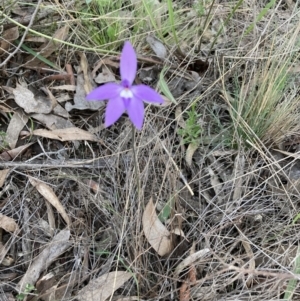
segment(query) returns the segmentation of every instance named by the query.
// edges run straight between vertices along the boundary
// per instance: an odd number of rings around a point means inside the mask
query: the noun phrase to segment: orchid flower
[[[140,130],[142,128],[144,117],[144,101],[151,103],[163,103],[162,97],[154,90],[148,86],[143,84],[137,85],[133,85],[137,70],[137,59],[136,54],[130,42],[126,41],[121,54],[120,63],[121,84],[113,83],[107,83],[95,89],[87,95],[86,100],[96,100],[100,101],[105,100],[109,100],[106,108],[105,117],[105,126],[107,127],[113,124],[121,117],[124,112],[127,112],[130,119],[136,128]]]

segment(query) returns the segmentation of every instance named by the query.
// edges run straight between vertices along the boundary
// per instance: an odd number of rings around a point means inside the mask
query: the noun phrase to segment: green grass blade
[[[33,50],[29,47],[22,43],[21,48],[24,50],[46,64],[52,68],[56,70],[62,71],[62,69],[55,64],[50,61],[35,51]],[[15,40],[16,44],[19,44],[20,42],[19,40]]]
[[[167,98],[175,104],[177,105],[177,102],[173,96],[164,78],[165,72],[167,68],[165,66],[161,72],[159,77],[159,81],[158,84],[161,91]]]
[[[261,11],[253,23],[249,26],[248,27],[245,32],[243,36],[247,35],[248,34],[252,31],[254,27],[257,22],[261,21],[261,20],[271,8],[271,7],[275,5],[276,1],[277,0],[271,0]]]
[[[180,48],[179,43],[176,32],[175,27],[174,16],[174,12],[172,2],[171,0],[167,0],[168,10],[169,19],[171,27],[172,32],[176,43],[179,48]]]
[[[287,286],[284,296],[284,300],[292,300],[293,295],[295,291],[297,283],[297,280],[295,279],[290,279]],[[295,274],[299,274],[300,272],[300,247],[298,246],[295,263],[295,267],[294,272]]]

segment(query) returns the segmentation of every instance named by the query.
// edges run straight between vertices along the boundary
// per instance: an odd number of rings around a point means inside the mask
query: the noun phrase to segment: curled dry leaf
[[[0,213],[0,228],[4,229],[5,231],[13,233],[14,232],[19,229],[19,228],[16,222],[11,218]]]
[[[52,188],[47,185],[46,184],[35,179],[31,177],[29,177],[29,180],[30,182],[46,200],[53,206],[54,206],[61,215],[69,227],[71,223],[69,218],[64,208],[59,200],[55,194]]]
[[[33,131],[33,135],[44,137],[61,141],[72,141],[83,140],[94,141],[98,141],[98,139],[92,134],[84,130],[78,128],[72,127],[73,128],[60,129],[49,131],[44,129],[40,129]]]
[[[58,257],[68,249],[71,244],[70,239],[70,230],[61,230],[52,240],[34,260],[27,270],[25,274],[20,281],[17,286],[17,290],[23,293],[27,284],[35,286],[36,281],[39,279],[41,273],[49,267],[56,259]]]
[[[0,188],[3,186],[7,175],[10,170],[11,169],[2,169],[4,170],[0,170]]]
[[[154,204],[151,198],[144,211],[142,220],[144,233],[149,243],[160,256],[168,255],[173,249],[171,241],[171,234],[159,219],[156,213]]]
[[[27,116],[23,114],[21,110],[17,110],[13,115],[8,126],[6,134],[6,141],[11,149],[14,149],[17,143],[19,136],[20,132],[24,127],[26,124],[28,120],[28,118]]]
[[[199,250],[200,251],[194,253],[190,255],[186,258],[176,267],[175,271],[175,275],[178,276],[183,270],[185,268],[190,265],[197,260],[203,257],[210,252],[210,249],[206,248],[205,249]]]
[[[34,143],[29,143],[25,145],[23,145],[21,146],[11,150],[2,152],[0,155],[0,160],[6,161],[10,161],[14,159],[30,146]]]
[[[79,301],[104,301],[108,298],[127,281],[133,276],[133,275],[128,272],[124,271],[115,271],[103,275],[95,279],[90,281],[89,284],[79,291],[78,295]]]
[[[198,149],[199,145],[194,143],[190,143],[187,149],[185,158],[187,163],[189,166],[190,168],[192,164],[192,159],[194,154],[197,149]]]

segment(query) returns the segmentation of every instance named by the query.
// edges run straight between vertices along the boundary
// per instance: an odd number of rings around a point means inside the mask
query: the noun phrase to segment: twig
[[[0,65],[0,68],[2,68],[20,49],[25,39],[27,34],[32,26],[35,18],[39,9],[40,3],[41,5],[42,0],[39,0],[35,9],[33,13],[30,21],[28,25],[25,30],[23,35],[18,46],[16,46],[16,49],[11,53],[9,55]]]
[[[4,168],[25,169],[35,169],[50,168],[48,169],[55,168],[103,168],[107,166],[107,165],[104,159],[103,160],[99,159],[101,160],[97,161],[93,164],[88,164],[91,162],[79,161],[74,161],[68,160],[70,161],[53,160],[53,163],[45,163],[41,164],[16,162],[6,162],[0,163],[0,169]]]

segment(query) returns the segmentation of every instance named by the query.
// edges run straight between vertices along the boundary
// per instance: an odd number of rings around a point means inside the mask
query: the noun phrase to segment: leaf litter
[[[238,49],[232,47],[228,30],[240,34],[220,20],[229,13],[227,5],[219,5],[211,10],[216,20],[207,23],[207,29],[203,33],[193,30],[193,22],[201,27],[201,19],[188,1],[183,4],[173,2],[173,10],[183,5],[183,9],[176,12],[177,34],[181,38],[181,30],[187,28],[191,31],[180,43],[183,55],[176,50],[170,36],[162,36],[151,29],[153,40],[137,38],[135,46],[138,50],[139,66],[136,81],[157,87],[166,99],[164,106],[146,107],[144,130],[136,134],[139,176],[142,187],[142,199],[137,199],[133,158],[131,154],[131,134],[122,117],[118,125],[107,129],[103,127],[103,102],[86,103],[85,96],[98,84],[118,80],[119,56],[103,56],[64,50],[61,43],[28,35],[25,41],[35,53],[39,53],[48,59],[43,61],[19,51],[1,71],[1,160],[13,163],[8,170],[3,163],[0,169],[0,196],[1,216],[9,218],[2,228],[1,260],[1,275],[10,286],[3,285],[0,298],[15,299],[16,293],[10,291],[22,279],[18,287],[26,290],[26,283],[36,288],[27,299],[38,300],[60,300],[77,297],[81,300],[135,299],[190,300],[236,300],[242,298],[257,300],[281,299],[285,293],[288,280],[295,298],[298,293],[297,264],[299,205],[297,198],[299,190],[299,139],[296,131],[286,134],[282,128],[283,142],[273,148],[281,151],[281,158],[269,154],[267,148],[260,152],[250,152],[234,149],[225,129],[231,119],[219,84],[222,80],[233,96],[235,79],[248,81],[247,72],[234,67],[237,60],[241,64],[264,64],[264,60],[258,52],[268,53],[268,41],[249,54],[254,37],[243,37]],[[5,21],[1,44],[4,59],[14,49],[19,29],[11,20],[28,26],[33,9],[19,2],[12,9],[11,19]],[[194,101],[204,120],[203,137],[199,137],[199,145],[182,145],[176,128],[185,126],[182,116]],[[57,17],[49,6],[42,6],[34,22],[38,31],[52,20],[67,21],[51,32],[55,37],[68,42],[70,36],[74,37],[74,20],[68,24],[70,13]],[[169,206],[163,223],[158,219],[154,203],[147,201],[151,198],[160,200],[175,200],[185,211]],[[168,7],[163,3],[149,0],[149,7],[154,8],[153,19],[145,23],[163,25]],[[238,25],[241,17],[246,25],[257,18],[247,10],[247,14],[240,10],[235,20]],[[225,32],[210,50],[211,40],[215,38],[220,25]],[[82,162],[76,168],[63,165],[67,157],[69,162]],[[61,248],[56,250],[54,242],[61,232]],[[139,25],[128,16],[125,20],[129,27]],[[259,29],[265,26],[268,15],[255,25]],[[74,71],[73,81],[67,67],[71,63]],[[134,8],[141,8],[140,1],[132,1]],[[173,177],[182,184],[177,186],[171,183]],[[203,14],[209,14],[209,7],[203,7]],[[18,235],[10,231],[16,224]],[[288,19],[292,16],[288,0]],[[124,27],[122,39],[126,39],[127,31]],[[35,63],[23,66],[27,59]],[[287,37],[292,21],[286,28]],[[24,78],[27,85],[19,86]],[[28,184],[33,178],[35,187]],[[181,248],[185,242],[190,248]],[[55,65],[62,71],[56,73]],[[181,221],[179,226],[176,221],[179,216]],[[246,89],[242,94],[250,95]],[[195,250],[187,252],[193,245]],[[178,240],[171,239],[175,234]]]

